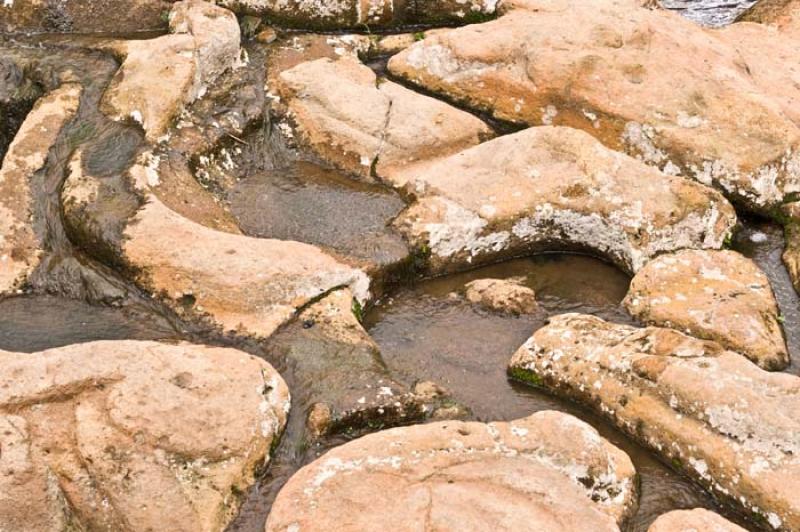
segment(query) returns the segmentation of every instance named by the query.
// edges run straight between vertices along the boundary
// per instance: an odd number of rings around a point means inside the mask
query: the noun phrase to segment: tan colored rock
[[[673,330],[651,327],[640,329],[606,322],[596,317],[577,314],[566,314],[550,318],[548,326],[538,330],[514,355],[508,368],[512,377],[550,390],[591,407],[629,435],[730,504],[755,515],[774,529],[794,530],[800,527],[800,457],[800,378],[794,375],[767,372],[740,355],[726,350],[715,342],[698,340]]]
[[[627,271],[636,272],[654,255],[683,248],[720,248],[735,223],[735,212],[719,193],[684,178],[668,176],[624,154],[609,150],[583,131],[562,127],[537,127],[495,139],[447,158],[403,172],[398,178],[408,182],[408,188],[420,199],[399,216],[395,224],[412,244],[431,251],[431,266],[435,271],[462,268],[468,265],[539,250],[589,250],[608,258]]]
[[[101,110],[113,120],[131,120],[139,123],[145,131],[148,140],[153,142],[164,136],[174,120],[186,105],[203,94],[208,84],[238,61],[240,36],[238,24],[233,14],[228,11],[199,0],[186,0],[176,3],[170,15],[170,27],[173,33],[153,39],[126,42],[123,52],[126,56],[119,70],[112,80],[102,99]]]
[[[689,510],[675,510],[662,515],[648,528],[648,532],[746,532],[744,529],[713,512],[700,508]]]
[[[402,33],[400,34],[392,34],[379,37],[373,44],[371,48],[371,52],[378,55],[387,54],[395,54],[410,46],[419,39],[417,35],[422,36],[421,34],[413,33]]]
[[[788,195],[800,191],[800,128],[772,96],[778,89],[766,92],[751,75],[738,50],[717,34],[667,11],[638,8],[629,0],[600,0],[589,9],[576,0],[525,0],[520,7],[508,6],[499,20],[457,29],[427,37],[391,59],[389,66],[391,73],[505,120],[532,125],[550,124],[576,127],[587,131],[612,149],[623,150],[670,173],[683,173],[704,183],[717,185],[750,209],[768,213]],[[740,43],[741,49],[749,47],[749,41]]]
[[[44,250],[43,236],[37,232],[35,225],[37,221],[32,190],[34,174],[44,168],[50,148],[55,144],[61,131],[77,112],[82,88],[76,84],[65,84],[38,100],[20,127],[3,160],[0,170],[0,295],[20,288],[38,265]]]
[[[779,321],[779,309],[767,277],[752,260],[732,251],[688,250],[657,257],[640,270],[632,280],[629,291],[623,303],[631,315],[649,325],[673,328],[698,338],[716,341],[727,349],[743,354],[764,369],[771,370],[784,369],[790,362]]]
[[[493,279],[479,279],[466,284],[465,296],[469,302],[486,308],[490,310],[517,315],[535,313],[538,307],[533,290],[513,280]]]
[[[36,532],[58,530],[129,530],[221,531],[234,516],[241,501],[239,495],[254,482],[254,470],[264,464],[273,441],[281,434],[290,405],[287,387],[274,369],[262,360],[233,349],[188,345],[169,345],[152,342],[109,341],[80,344],[31,354],[0,351],[0,366],[7,375],[14,375],[0,389],[0,529]]]
[[[294,475],[279,493],[266,524],[266,530],[349,531],[378,530],[390,522],[392,530],[545,530],[619,530],[618,526],[636,507],[635,471],[627,455],[603,439],[591,426],[569,415],[553,411],[544,411],[509,423],[443,422],[392,429],[366,436],[335,448]]]
[[[224,331],[233,331],[265,338],[293,316],[296,310],[333,288],[350,286],[360,301],[364,302],[368,296],[369,279],[362,271],[346,266],[313,246],[297,242],[254,238],[213,230],[193,222],[169,209],[153,195],[126,227],[122,251],[124,260],[140,273],[137,277],[139,283],[174,307],[208,317]]]
[[[379,176],[388,178],[398,169],[425,159],[449,155],[491,136],[491,130],[482,122],[471,115],[431,98],[420,95],[392,82],[379,82],[373,71],[356,60],[346,56],[336,61],[321,59],[304,63],[285,71],[279,76],[278,89],[280,95],[287,103],[289,116],[304,144],[323,159],[348,172],[365,177],[370,177],[374,165]]]

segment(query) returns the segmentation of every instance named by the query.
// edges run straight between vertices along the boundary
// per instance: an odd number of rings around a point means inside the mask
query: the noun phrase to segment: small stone
[[[468,301],[472,303],[493,311],[515,315],[535,313],[538,307],[533,290],[520,284],[513,280],[489,279],[481,279],[467,283],[465,295]]]
[[[255,38],[257,41],[263,44],[268,44],[274,42],[277,38],[277,34],[275,30],[271,27],[267,27],[258,33]]]
[[[332,416],[330,407],[324,403],[315,403],[312,406],[308,414],[306,422],[306,426],[312,438],[318,438],[327,433],[332,421]]]

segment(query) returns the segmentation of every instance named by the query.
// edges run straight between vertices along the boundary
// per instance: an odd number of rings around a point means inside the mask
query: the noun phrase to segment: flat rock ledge
[[[544,126],[532,128],[489,141],[446,158],[413,167],[402,174],[407,190],[418,200],[399,215],[393,224],[414,247],[429,253],[430,268],[436,272],[463,269],[479,263],[541,251],[589,251],[609,259],[627,272],[636,272],[657,254],[685,248],[721,248],[736,222],[734,209],[717,191],[687,179],[667,175],[627,155],[610,150],[586,133],[573,128]]]
[[[767,277],[753,261],[733,251],[686,250],[660,256],[648,263],[632,280],[629,291],[623,303],[631,315],[648,325],[673,328],[695,337],[716,341],[725,348],[742,354],[766,370],[780,370],[788,366],[789,358],[779,319],[779,309]]]
[[[677,510],[669,512],[658,517],[648,529],[649,532],[746,532],[744,529],[713,512],[700,508],[689,510]]]
[[[512,279],[479,279],[468,283],[465,287],[465,297],[469,302],[489,310],[512,315],[529,314],[536,312],[538,307],[533,290]]]
[[[307,531],[327,530],[356,531],[381,529],[388,521],[394,530],[480,530],[488,528],[499,530],[537,529],[558,531],[577,530],[615,531],[636,508],[636,473],[628,456],[601,437],[591,426],[567,414],[544,410],[526,418],[508,422],[487,423],[450,421],[392,429],[365,436],[332,450],[294,475],[279,493],[266,524],[266,531],[302,530]]]
[[[20,289],[38,265],[44,252],[43,236],[34,228],[37,222],[32,189],[34,175],[44,168],[50,148],[55,144],[61,132],[77,112],[82,91],[78,84],[66,83],[39,99],[27,116],[10,145],[0,167],[0,296]]]
[[[708,30],[665,10],[649,10],[630,0],[603,0],[592,3],[592,10],[579,0],[524,0],[503,2],[500,19],[433,34],[390,59],[389,70],[397,76],[502,119],[530,125],[565,125],[585,130],[613,149],[623,150],[669,173],[681,173],[707,184],[715,184],[747,208],[767,214],[800,189],[800,89],[797,84],[798,54],[783,52],[798,49],[800,37],[766,28]]]
[[[368,178],[374,173],[394,185],[392,177],[400,169],[424,160],[450,155],[492,137],[493,131],[478,118],[440,101],[414,92],[390,81],[378,80],[374,72],[353,57],[344,56],[336,61],[326,58],[305,62],[283,72],[277,77],[276,90],[287,107],[286,114],[302,144],[309,147],[315,155],[346,172]]]
[[[622,430],[727,502],[749,513],[765,526],[780,530],[797,530],[800,526],[800,498],[798,488],[800,476],[800,378],[793,375],[767,372],[740,355],[724,349],[717,343],[699,340],[670,329],[650,327],[641,329],[606,322],[596,317],[577,314],[565,314],[551,318],[549,324],[535,333],[515,354],[509,364],[509,373],[515,379],[546,388],[561,396],[576,400],[608,418]]]
[[[131,341],[105,341],[73,345],[31,354],[0,351],[0,366],[7,377],[0,386],[0,529],[39,532],[58,530],[133,530],[222,531],[238,510],[241,495],[254,481],[254,472],[268,461],[270,449],[282,432],[289,408],[289,391],[278,373],[263,360],[233,349],[181,344],[176,345]]]

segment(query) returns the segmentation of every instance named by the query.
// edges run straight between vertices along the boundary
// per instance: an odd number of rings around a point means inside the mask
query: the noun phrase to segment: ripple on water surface
[[[660,0],[662,6],[666,8],[677,12],[689,19],[700,24],[714,27],[723,26],[734,22],[739,15],[755,4],[757,0]]]
[[[357,181],[332,170],[306,162],[298,162],[287,168],[253,175],[239,182],[229,194],[231,209],[244,233],[257,237],[300,241],[329,248],[341,254],[383,265],[399,261],[407,257],[408,251],[402,238],[386,225],[406,206],[398,195],[382,187]]]
[[[409,380],[433,380],[445,386],[457,401],[470,408],[474,418],[484,421],[517,419],[545,409],[564,411],[589,422],[607,439],[625,451],[633,460],[641,479],[640,509],[626,526],[626,531],[645,531],[657,516],[672,509],[704,507],[720,510],[703,490],[670,470],[647,451],[624,436],[603,419],[573,403],[562,400],[534,388],[510,381],[506,374],[506,367],[512,355],[550,316],[566,312],[593,314],[617,323],[633,323],[620,304],[629,287],[629,278],[611,265],[590,257],[560,254],[539,256],[511,261],[461,274],[424,282],[400,291],[377,305],[366,315],[365,326],[380,347],[385,362],[392,372]],[[516,317],[494,314],[468,304],[460,295],[468,282],[482,278],[519,278],[524,285],[534,289],[541,309],[536,314]]]
[[[0,301],[0,350],[23,352],[33,352],[78,343],[100,340],[132,339],[137,340],[156,340],[177,339],[177,334],[167,322],[156,317],[132,314],[124,309],[94,306],[80,301],[49,296],[10,298]]]

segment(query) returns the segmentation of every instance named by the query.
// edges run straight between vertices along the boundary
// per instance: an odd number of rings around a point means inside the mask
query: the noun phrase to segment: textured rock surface
[[[296,242],[254,238],[217,231],[195,223],[169,209],[154,196],[150,196],[148,203],[138,212],[126,229],[123,247],[123,259],[139,272],[138,281],[156,295],[160,295],[172,306],[206,316],[225,331],[234,331],[264,337],[268,336],[291,317],[297,309],[333,288],[350,286],[360,301],[364,302],[368,295],[369,280],[364,273],[343,264],[313,246]]]
[[[27,0],[6,0],[0,4],[0,32],[44,31],[49,32],[117,32],[122,33],[161,29],[166,25],[163,18],[164,13],[168,12],[174,0],[94,0],[87,2],[77,1]]]
[[[740,355],[723,349],[719,344],[695,339],[673,330],[650,327],[642,329],[609,323],[589,315],[565,314],[550,319],[550,324],[539,330],[514,354],[509,367],[510,374],[519,380],[546,387],[558,394],[577,400],[601,413],[630,435],[728,502],[754,514],[773,528],[791,530],[800,528],[800,499],[798,495],[800,432],[800,377],[764,371]]]
[[[507,3],[506,14],[495,21],[431,35],[392,58],[389,65],[390,72],[503,119],[534,125],[546,124],[567,125],[585,130],[613,149],[622,149],[671,173],[680,171],[705,183],[714,183],[750,208],[767,213],[791,193],[800,191],[800,128],[771,96],[753,77],[738,50],[724,38],[668,11],[638,8],[629,0],[604,0],[593,3],[592,10],[573,0],[530,0]],[[761,32],[754,39],[778,43],[782,37]],[[739,48],[748,48],[748,42],[739,42]]]
[[[466,285],[465,295],[468,301],[494,311],[511,314],[529,314],[535,312],[538,307],[533,290],[509,279],[480,279],[471,282]]]
[[[35,225],[42,222],[34,211],[32,192],[34,174],[44,167],[49,151],[64,127],[74,116],[78,108],[81,89],[77,84],[65,84],[39,99],[20,127],[5,156],[0,171],[0,294],[12,291],[24,284],[28,276],[37,266],[44,250],[42,237]]]
[[[657,253],[685,248],[720,248],[735,223],[735,213],[719,193],[684,178],[668,176],[628,156],[607,149],[586,133],[566,127],[536,127],[490,141],[447,158],[403,172],[400,176],[420,199],[400,215],[395,224],[414,245],[431,251],[431,265],[434,270],[461,268],[467,264],[540,250],[583,249],[605,256],[627,271],[635,272]]]
[[[738,21],[743,22],[752,22],[771,25],[776,27],[784,31],[790,31],[795,32],[800,31],[800,2],[797,0],[760,0],[751,8],[740,16]]]
[[[387,430],[361,438],[334,449],[294,475],[277,496],[265,530],[377,530],[390,521],[394,530],[481,530],[489,527],[499,530],[539,529],[544,530],[618,530],[618,524],[635,509],[635,471],[628,457],[581,420],[559,412],[545,411],[509,423],[443,422]]]
[[[381,177],[391,176],[400,168],[422,160],[449,155],[491,136],[491,130],[474,116],[431,98],[420,95],[390,81],[379,83],[373,71],[353,58],[344,57],[336,61],[321,59],[303,63],[279,75],[278,92],[287,102],[289,119],[296,125],[299,136],[321,158],[348,172],[368,177],[374,168]]]
[[[715,513],[701,508],[690,510],[675,510],[662,515],[648,528],[648,532],[745,532],[745,530]]]
[[[648,263],[633,279],[624,303],[630,314],[647,324],[673,328],[702,339],[714,340],[727,349],[743,354],[765,369],[772,370],[785,368],[790,362],[779,321],[779,309],[767,277],[754,262],[733,251],[687,250],[659,257]]]
[[[0,368],[13,378],[0,387],[0,527],[4,530],[50,531],[80,529],[221,531],[237,511],[241,491],[252,485],[254,469],[263,465],[272,443],[283,429],[289,405],[288,390],[279,375],[267,363],[237,350],[180,344],[169,345],[150,342],[114,341],[79,344],[32,354],[0,351]]]
[[[229,11],[198,0],[185,0],[176,4],[170,14],[170,28],[173,33],[149,40],[126,41],[121,49],[125,56],[125,60],[106,91],[102,103],[102,111],[114,120],[132,120],[142,125],[149,141],[154,141],[162,137],[183,108],[205,92],[207,85],[226,69],[233,67],[239,56],[239,27],[235,16]]]
[[[297,390],[294,399],[295,406],[306,413],[309,434],[312,438],[339,433],[353,433],[374,426],[390,426],[423,419],[426,413],[425,398],[411,393],[406,386],[391,377],[383,361],[378,347],[359,323],[353,312],[353,296],[349,290],[338,290],[305,309],[292,324],[270,339],[270,352],[286,361],[287,365],[293,368]]]

